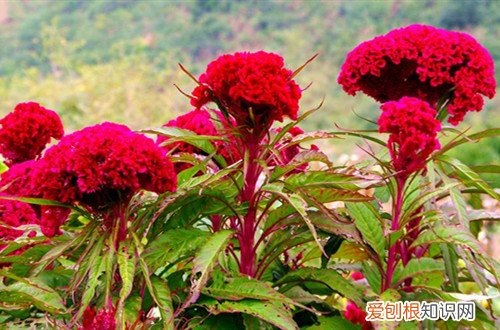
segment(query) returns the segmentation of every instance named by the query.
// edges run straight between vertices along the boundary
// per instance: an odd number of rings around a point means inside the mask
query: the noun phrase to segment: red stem
[[[391,226],[391,231],[394,232],[400,229],[399,221],[401,215],[403,200],[403,195],[404,187],[406,180],[400,178],[396,178],[396,183],[397,188],[395,201],[393,210],[394,212],[392,221]],[[398,261],[397,256],[398,248],[401,248],[398,240],[389,248],[389,251],[385,279],[385,280],[382,286],[381,293],[390,288],[394,271],[396,267]]]
[[[256,267],[255,260],[254,245],[255,233],[256,229],[255,226],[257,219],[257,211],[258,201],[256,191],[256,184],[262,169],[257,162],[259,151],[259,140],[257,136],[248,133],[244,142],[246,155],[244,173],[244,186],[240,196],[241,202],[248,202],[248,213],[244,216],[240,234],[238,236],[240,247],[240,273],[245,274],[251,277],[255,277]]]

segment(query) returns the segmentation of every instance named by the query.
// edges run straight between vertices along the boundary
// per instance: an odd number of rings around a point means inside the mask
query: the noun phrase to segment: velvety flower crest
[[[282,57],[276,54],[260,51],[255,53],[241,52],[230,55],[223,55],[209,64],[205,73],[200,76],[199,80],[203,85],[197,87],[192,93],[194,97],[191,102],[193,106],[199,108],[212,100],[226,109],[229,114],[233,116],[239,125],[252,128],[261,125],[269,128],[274,120],[282,122],[285,116],[293,119],[297,118],[299,106],[298,102],[301,96],[301,89],[291,77],[293,72],[284,67],[284,61]]]
[[[428,157],[435,150],[440,148],[440,144],[436,137],[437,132],[441,130],[441,123],[435,117],[437,112],[428,103],[416,98],[404,97],[400,100],[387,102],[381,106],[383,112],[378,121],[379,129],[379,133],[391,133],[388,142],[388,146],[391,156],[394,168],[399,172],[399,177],[406,177],[410,174],[424,168]]]
[[[35,224],[39,224],[40,220],[40,207],[35,205],[28,204],[20,201],[4,199],[0,199],[0,221],[7,225],[0,225],[0,240],[8,241],[13,240],[23,235],[25,231],[14,228],[22,225]],[[27,161],[27,162],[15,164],[6,171],[1,174],[0,185],[0,195],[4,196],[19,197],[33,197],[34,195],[31,185],[31,172],[37,161]],[[32,236],[37,233],[31,232],[27,235]]]
[[[95,307],[87,307],[84,312],[82,318],[82,327],[79,328],[79,330],[113,330],[117,329],[115,316],[116,310],[110,302],[108,309],[102,309],[97,312]]]
[[[64,133],[62,124],[60,118],[54,111],[46,109],[35,102],[19,103],[13,111],[0,120],[0,152],[5,159],[8,165],[36,159],[40,156],[46,145],[50,142],[51,138],[60,139]]]
[[[359,324],[362,326],[362,330],[369,330],[373,329],[373,324],[372,326],[371,322],[365,320],[366,316],[366,312],[364,311],[360,308],[353,302],[348,302],[344,315],[345,318],[350,321],[354,324]]]
[[[105,123],[89,127],[66,136],[56,145],[47,150],[45,154],[40,160],[33,176],[35,185],[39,190],[41,197],[71,204],[79,204],[97,214],[103,214],[121,204],[126,204],[135,193],[142,189],[158,193],[176,190],[177,179],[172,164],[165,154],[165,150],[157,146],[153,140],[132,131],[127,126],[111,123]],[[58,233],[58,229],[67,216],[67,209],[52,207],[43,207],[42,212],[41,227],[44,234],[49,237]]]
[[[231,127],[237,126],[234,121],[229,123],[219,111],[215,112],[217,118],[213,119],[208,111],[196,109],[167,122],[164,126],[169,127],[175,127],[191,131],[199,135],[213,136],[220,137],[225,137],[228,141],[220,140],[213,141],[214,146],[218,149],[218,153],[223,156],[227,163],[231,164],[242,158],[236,146],[236,138],[230,133]],[[162,147],[169,151],[173,150],[174,154],[181,153],[185,153],[203,155],[207,155],[204,151],[188,143],[179,141],[174,143],[166,144]],[[192,166],[186,163],[176,163],[175,166],[177,173]],[[163,144],[170,138],[159,135],[157,141],[158,144]]]
[[[488,51],[469,35],[464,33],[435,28],[435,27],[416,24],[394,30],[384,35],[362,43],[349,53],[338,77],[338,81],[346,92],[352,96],[360,90],[380,102],[395,101],[404,96],[420,97],[434,107],[440,99],[447,96],[448,102],[447,110],[450,116],[448,121],[455,125],[461,122],[468,111],[482,111],[484,100],[481,95],[491,98],[495,95],[496,82],[494,75],[494,63]]]

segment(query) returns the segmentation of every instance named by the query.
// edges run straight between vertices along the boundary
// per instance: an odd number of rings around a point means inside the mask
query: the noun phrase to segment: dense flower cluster
[[[216,123],[211,117],[210,113],[205,110],[193,110],[170,121],[163,126],[169,127],[175,127],[191,131],[198,135],[215,136],[221,136],[226,137],[227,141],[220,140],[213,143],[217,148],[219,153],[223,156],[227,163],[231,164],[242,158],[236,146],[236,141],[234,136],[229,133],[230,126],[236,126],[233,121],[230,125],[220,112],[216,112],[221,128],[216,127]],[[207,155],[202,150],[186,142],[177,142],[166,144],[165,143],[169,138],[165,136],[158,136],[157,143],[163,146],[167,151],[174,150],[174,153],[186,153],[202,155]],[[175,163],[176,173],[190,167],[190,165],[186,163]]]
[[[369,330],[373,329],[373,325],[369,322],[365,320],[366,316],[366,313],[353,302],[348,302],[347,307],[346,305],[346,310],[344,313],[344,317],[348,320],[355,324],[359,324],[362,326],[362,330]]]
[[[410,174],[419,170],[425,167],[425,163],[428,157],[432,152],[440,147],[439,141],[436,139],[437,132],[441,130],[441,123],[435,118],[436,114],[436,110],[431,108],[429,104],[416,98],[408,97],[404,97],[400,100],[387,102],[381,106],[383,112],[378,121],[379,128],[379,132],[384,133],[390,133],[388,145],[394,167],[400,177],[405,178]]]
[[[77,203],[98,214],[104,214],[120,204],[127,203],[134,193],[141,189],[162,193],[169,191],[175,191],[177,179],[171,162],[165,155],[165,151],[157,146],[154,141],[140,134],[134,132],[125,126],[111,123],[98,124],[66,136],[56,145],[49,149],[39,161],[34,171],[34,184],[39,190],[40,196],[44,198],[72,204]],[[59,226],[66,220],[67,210],[53,207],[43,207],[42,211],[41,228],[43,233],[50,237],[58,233]]]
[[[205,73],[200,76],[199,80],[203,85],[198,86],[193,92],[192,105],[198,108],[211,101],[216,102],[227,110],[235,119],[239,125],[252,128],[262,126],[267,129],[274,120],[281,121],[286,117],[293,119],[297,118],[299,107],[298,103],[301,96],[301,89],[291,77],[293,72],[285,68],[283,58],[276,54],[260,51],[255,53],[242,52],[231,55],[224,55],[209,64]]]
[[[397,100],[404,96],[409,96],[421,98],[433,106],[448,93],[449,102],[447,110],[450,115],[449,122],[455,125],[462,121],[467,111],[481,111],[484,102],[481,94],[490,98],[494,97],[496,84],[494,76],[494,64],[489,52],[470,36],[464,33],[445,30],[423,25],[411,25],[404,28],[400,28],[361,44],[349,53],[340,73],[338,81],[347,93],[354,95],[357,91],[361,91],[381,102]]]
[[[37,103],[31,102],[18,104],[12,112],[0,120],[0,152],[6,160],[7,165],[14,164],[38,158],[52,138],[59,139],[63,136],[64,132],[60,118],[54,111],[45,109]]]
[[[39,224],[40,210],[37,206],[14,200],[0,199],[0,221],[8,226],[0,225],[0,239],[5,241],[12,240],[23,235],[24,231],[12,228],[6,226],[15,227],[30,224]],[[0,184],[1,188],[0,195],[4,196],[25,197],[33,196],[33,191],[30,179],[31,172],[36,163],[34,160],[21,163],[15,164],[5,172],[1,174]],[[35,232],[30,232],[29,236],[35,235]]]
[[[4,241],[8,241],[16,239],[24,234],[24,230],[15,229],[15,227],[31,224],[39,224],[39,218],[34,209],[27,203],[12,200],[0,199],[0,221],[3,223],[0,227],[0,240]],[[36,234],[35,232],[30,232],[28,236],[32,236]],[[0,249],[3,247],[0,243]]]
[[[87,307],[83,314],[82,321],[82,327],[79,328],[79,330],[113,330],[117,329],[115,316],[116,310],[112,304],[109,304],[108,309],[103,309],[98,312],[96,311],[95,307]]]

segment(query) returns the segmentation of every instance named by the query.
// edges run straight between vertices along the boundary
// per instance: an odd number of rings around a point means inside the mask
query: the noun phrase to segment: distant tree
[[[445,28],[451,29],[456,28],[462,29],[466,27],[470,27],[479,25],[483,19],[482,15],[490,4],[490,0],[468,0],[464,1],[452,1],[446,2],[440,21],[441,25]]]

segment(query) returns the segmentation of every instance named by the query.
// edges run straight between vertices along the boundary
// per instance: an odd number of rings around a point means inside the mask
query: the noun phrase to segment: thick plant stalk
[[[240,272],[251,277],[255,276],[256,269],[254,245],[255,233],[255,224],[257,220],[257,211],[258,203],[256,189],[258,179],[262,171],[261,167],[257,161],[259,153],[259,139],[254,136],[250,135],[245,142],[246,154],[244,168],[244,186],[239,198],[242,203],[248,202],[248,211],[243,220],[240,233],[238,237],[241,255],[240,260]]]
[[[401,247],[398,240],[389,248],[389,251],[384,284],[381,289],[381,292],[383,292],[390,288],[394,272],[398,261],[397,254]],[[396,181],[397,185],[396,190],[396,196],[394,206],[394,211],[391,226],[391,231],[393,232],[399,230],[400,226],[399,222],[402,210],[403,202],[403,197],[404,187],[406,180],[401,178],[397,178]]]

